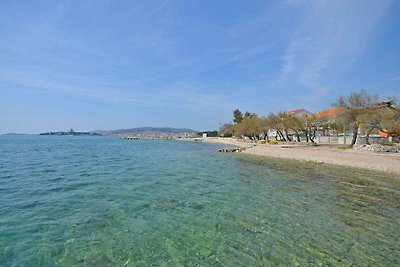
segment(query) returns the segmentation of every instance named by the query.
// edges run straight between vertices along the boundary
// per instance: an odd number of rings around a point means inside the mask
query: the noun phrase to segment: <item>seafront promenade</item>
[[[288,159],[320,163],[325,163],[346,166],[361,168],[377,171],[399,174],[399,180],[400,178],[400,153],[378,153],[370,151],[347,149],[341,149],[336,146],[321,145],[319,146],[297,145],[279,144],[274,145],[268,144],[260,144],[250,143],[231,138],[197,138],[198,141],[238,146],[247,148],[242,153],[270,157]]]

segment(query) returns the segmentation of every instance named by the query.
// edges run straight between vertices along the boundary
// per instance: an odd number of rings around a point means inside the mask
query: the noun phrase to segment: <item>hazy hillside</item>
[[[125,129],[111,130],[107,131],[105,130],[101,130],[91,131],[93,132],[101,134],[111,134],[132,133],[150,132],[171,133],[183,133],[181,132],[190,133],[194,133],[198,132],[192,129],[182,128],[161,127],[139,127],[137,128],[131,128]]]

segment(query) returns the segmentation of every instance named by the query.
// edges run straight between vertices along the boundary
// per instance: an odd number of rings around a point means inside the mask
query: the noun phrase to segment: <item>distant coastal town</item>
[[[198,131],[186,128],[154,127],[143,127],[114,130],[76,131],[72,130],[41,133],[40,135],[77,136],[116,136],[131,140],[145,139],[168,140],[187,138],[212,137],[233,138],[244,141],[273,144],[277,142],[294,143],[300,144],[304,143],[313,145],[320,144],[337,144],[352,147],[356,147],[361,145],[367,149],[379,150],[379,148],[365,147],[374,144],[394,147],[386,150],[393,150],[400,141],[400,111],[398,99],[394,96],[383,99],[376,95],[370,95],[365,90],[351,93],[347,96],[340,96],[330,108],[313,113],[303,107],[287,111],[281,111],[263,116],[247,111],[243,113],[238,109],[233,110],[233,121],[223,124],[218,131]]]
[[[49,135],[66,136],[98,136],[103,135],[98,133],[93,132],[89,132],[75,131],[72,129],[68,131],[64,131],[48,132],[38,134],[40,135]]]
[[[87,132],[81,131],[75,131],[72,129],[68,131],[61,131],[40,133],[40,135],[65,136],[117,136],[121,137],[125,139],[136,140],[140,139],[153,140],[155,139],[160,140],[171,140],[176,139],[196,137],[199,133],[196,131],[191,129],[187,129],[164,127],[139,127],[141,128],[136,128],[113,130],[100,130]]]

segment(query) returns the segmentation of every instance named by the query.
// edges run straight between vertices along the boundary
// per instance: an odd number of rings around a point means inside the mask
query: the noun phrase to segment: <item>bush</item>
[[[258,142],[261,144],[265,144],[266,142],[266,140],[259,140]]]
[[[352,146],[350,145],[346,146],[339,146],[338,149],[347,150],[348,149],[352,149]]]
[[[278,144],[278,141],[276,140],[269,140],[268,143],[271,144]]]
[[[395,146],[395,143],[386,141],[380,141],[380,143],[379,141],[380,145],[387,146]]]
[[[218,137],[218,131],[204,131],[202,132],[198,132],[197,135],[198,137],[202,137],[203,133],[206,133],[207,135],[207,137]]]

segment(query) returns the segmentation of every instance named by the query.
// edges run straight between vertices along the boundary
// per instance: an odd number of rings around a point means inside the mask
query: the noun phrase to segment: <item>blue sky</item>
[[[75,129],[79,130],[112,129],[145,126],[189,127],[198,130],[217,129],[220,123],[230,122],[234,107],[260,114],[303,107],[315,112],[328,107],[337,96],[361,89],[384,96],[400,96],[400,1],[379,0],[373,1],[232,1],[204,1],[11,1],[0,1],[0,133],[13,132],[37,133],[42,131]]]

